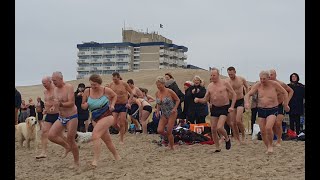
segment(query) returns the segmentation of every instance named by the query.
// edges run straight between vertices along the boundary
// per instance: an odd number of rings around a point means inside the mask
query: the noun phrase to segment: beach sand
[[[213,153],[215,149],[215,145],[203,145],[199,144],[189,145],[175,145],[176,150],[170,151],[166,146],[159,146],[151,141],[154,140],[160,140],[159,135],[154,134],[150,135],[134,134],[127,133],[125,137],[125,145],[119,144],[119,139],[118,135],[112,135],[113,141],[122,159],[119,161],[115,161],[112,155],[103,143],[99,164],[96,169],[91,169],[88,163],[93,158],[92,143],[80,144],[80,170],[68,169],[73,160],[72,154],[70,152],[67,157],[62,160],[61,156],[65,150],[61,147],[51,142],[48,145],[48,157],[44,159],[37,159],[34,157],[40,153],[40,144],[37,152],[33,143],[30,151],[23,147],[21,149],[16,141],[15,160],[15,175],[17,180],[32,180],[37,179],[41,180],[66,179],[82,180],[89,179],[158,179],[233,179],[291,179],[305,179],[305,142],[299,141],[283,141],[282,146],[274,148],[274,153],[270,155],[265,154],[266,149],[261,140],[255,145],[251,140],[251,136],[247,136],[247,145],[238,145],[234,143],[230,150],[225,150],[225,144],[222,144],[222,151],[219,153]]]

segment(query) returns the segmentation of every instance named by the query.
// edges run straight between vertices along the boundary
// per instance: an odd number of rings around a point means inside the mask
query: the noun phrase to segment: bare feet
[[[270,146],[267,150],[266,154],[272,154],[273,152],[273,146]]]
[[[115,160],[117,160],[117,161],[121,159],[122,158],[118,155],[114,156]]]
[[[69,169],[79,169],[80,166],[79,163],[74,163],[73,165],[69,166]]]
[[[65,148],[65,152],[63,156],[61,157],[64,158],[65,158],[71,150],[71,148],[69,147],[67,148]]]
[[[119,144],[123,145],[125,143],[122,141],[120,141]]]
[[[279,141],[278,139],[276,143],[274,143],[274,146],[278,147],[282,146],[281,145],[282,140],[280,139]]]
[[[36,159],[46,158],[48,156],[45,154],[41,153],[40,155],[36,156]]]

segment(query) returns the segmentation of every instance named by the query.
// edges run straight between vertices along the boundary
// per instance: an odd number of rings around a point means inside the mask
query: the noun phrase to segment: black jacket
[[[182,118],[182,109],[181,104],[184,100],[184,96],[185,97],[181,90],[179,88],[175,81],[172,79],[171,79],[165,83],[165,86],[170,89],[174,91],[180,100],[180,101],[179,105],[177,109],[178,113],[177,118]]]
[[[199,103],[195,103],[194,100],[197,96],[197,98],[202,98],[205,96],[206,92],[206,91],[205,87],[199,86],[191,86],[186,90],[185,95],[184,108],[183,113],[186,117],[189,121],[189,119],[193,119],[197,116],[207,116],[208,114],[208,108],[207,104]],[[195,93],[193,95],[192,90],[195,89]],[[199,92],[196,91],[199,89]]]
[[[289,100],[289,105],[290,109],[289,114],[294,115],[303,115],[304,113],[304,105],[303,100],[305,97],[305,86],[303,84],[299,83],[291,83],[287,85],[292,88],[294,92],[292,97],[290,101]]]

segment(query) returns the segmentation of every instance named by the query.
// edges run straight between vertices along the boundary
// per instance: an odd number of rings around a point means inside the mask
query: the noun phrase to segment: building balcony
[[[134,61],[133,64],[140,64],[140,61]]]
[[[79,64],[86,64],[90,63],[90,60],[80,59],[78,59],[77,62]]]
[[[91,63],[103,63],[103,59],[91,59]]]
[[[88,66],[84,67],[77,67],[77,71],[90,71],[90,67]]]

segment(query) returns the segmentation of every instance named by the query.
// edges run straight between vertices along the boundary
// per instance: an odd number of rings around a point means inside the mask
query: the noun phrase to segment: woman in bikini
[[[165,78],[161,76],[160,76],[156,78],[156,83],[158,90],[156,93],[156,102],[157,106],[156,115],[158,118],[160,109],[162,113],[160,120],[157,131],[160,135],[167,136],[169,141],[169,148],[173,150],[174,140],[174,138],[172,134],[173,127],[177,117],[177,109],[179,105],[180,101],[180,100],[174,91],[165,87]],[[167,127],[167,132],[164,131],[165,127],[166,125]]]
[[[142,131],[144,134],[148,134],[147,128],[148,120],[147,120],[152,111],[152,107],[148,101],[142,98],[137,98],[139,97],[135,96],[134,95],[133,100],[139,107],[138,112],[135,113],[139,113],[140,120],[139,118],[139,120],[142,125]]]
[[[110,88],[101,86],[102,80],[100,76],[96,74],[94,74],[89,77],[91,88],[86,89],[83,94],[82,103],[81,108],[90,110],[92,114],[92,122],[94,126],[91,139],[89,140],[93,142],[94,157],[91,165],[96,168],[101,151],[100,144],[100,138],[101,138],[116,160],[120,160],[121,159],[112,141],[109,130],[109,127],[113,125],[114,121],[112,114],[117,97],[116,93]]]

